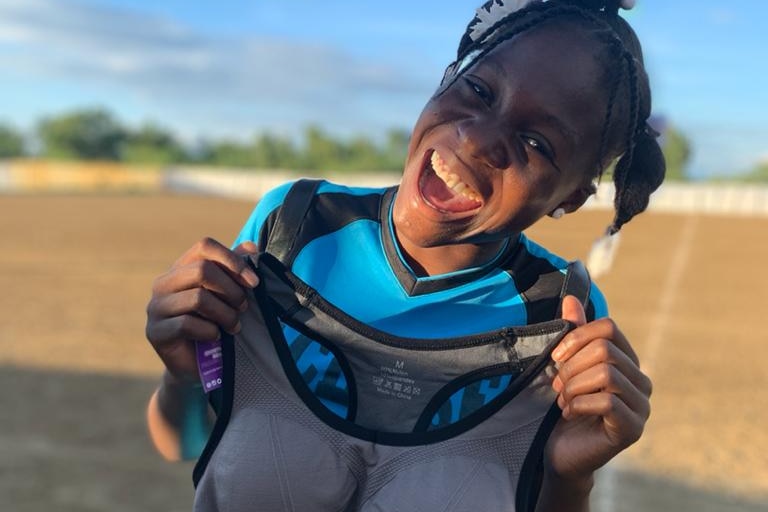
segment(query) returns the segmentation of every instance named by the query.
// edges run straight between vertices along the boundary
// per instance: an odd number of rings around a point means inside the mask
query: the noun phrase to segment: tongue
[[[468,211],[478,207],[479,203],[453,191],[433,172],[429,171],[424,176],[421,181],[421,192],[423,197],[432,205],[440,210],[453,213]]]

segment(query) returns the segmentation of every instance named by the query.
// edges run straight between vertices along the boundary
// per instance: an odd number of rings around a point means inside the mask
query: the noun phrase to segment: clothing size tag
[[[219,388],[222,384],[223,367],[221,341],[204,342],[200,341],[196,343],[196,354],[200,379],[204,390],[207,393]]]

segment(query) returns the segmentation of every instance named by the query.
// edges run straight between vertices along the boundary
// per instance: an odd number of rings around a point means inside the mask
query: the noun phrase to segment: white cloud
[[[279,110],[303,109],[308,117],[336,116],[337,123],[360,124],[365,120],[354,118],[357,106],[375,98],[411,105],[426,99],[437,77],[422,69],[405,70],[394,64],[361,59],[334,47],[306,44],[262,37],[223,37],[195,31],[172,20],[140,12],[71,0],[0,0],[0,64],[6,73],[35,77],[43,81],[78,83],[87,88],[113,88],[144,102],[147,108],[162,107],[168,112],[200,108],[221,118],[239,107],[247,111],[263,109],[267,119],[254,118],[254,125],[266,121]]]

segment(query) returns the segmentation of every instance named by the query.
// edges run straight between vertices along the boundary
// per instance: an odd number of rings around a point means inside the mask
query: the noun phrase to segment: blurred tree
[[[751,183],[768,183],[768,161],[761,161],[750,171],[741,175],[735,177],[736,180]]]
[[[230,167],[254,167],[254,154],[253,149],[250,145],[231,140],[221,140],[209,144],[206,151],[206,155],[202,162],[210,165]]]
[[[294,146],[290,140],[269,134],[262,134],[256,138],[253,144],[253,166],[266,169],[288,169],[295,168],[299,162],[299,157]]]
[[[344,153],[347,155],[343,162],[338,162],[334,168],[342,171],[363,171],[378,170],[382,168],[384,159],[382,154],[370,139],[361,136],[355,138],[345,145]]]
[[[38,134],[43,146],[43,155],[52,158],[98,160],[119,160],[121,147],[126,138],[126,131],[113,117],[109,112],[97,108],[80,110],[54,117],[45,118],[38,124]]]
[[[407,155],[410,138],[410,134],[407,130],[399,129],[391,129],[386,136],[386,141],[384,149],[385,160],[383,170],[402,171]]]
[[[305,144],[303,156],[300,163],[301,168],[309,170],[316,170],[320,169],[325,170],[338,169],[340,164],[345,161],[347,152],[342,144],[341,144],[328,135],[323,129],[315,125],[309,125],[305,131]]]
[[[673,125],[669,124],[664,127],[660,141],[662,149],[666,162],[666,179],[671,180],[687,180],[689,177],[687,173],[687,167],[691,154],[691,149],[690,144],[686,136]]]
[[[2,124],[0,124],[0,158],[12,158],[22,156],[25,154],[24,147],[24,138],[20,133],[10,126]]]
[[[162,165],[182,161],[184,153],[183,149],[170,132],[152,123],[147,123],[138,130],[127,134],[123,143],[121,154],[122,160],[133,163]]]
[[[173,163],[190,163],[243,168],[343,171],[372,171],[401,170],[407,154],[409,135],[406,130],[391,129],[380,144],[365,136],[359,136],[347,141],[333,137],[320,126],[310,125],[305,130],[302,144],[296,145],[291,139],[263,132],[248,143],[229,139],[211,141],[200,140],[194,147],[184,147],[170,131],[152,122],[147,123],[135,131],[125,128],[105,109],[94,108],[76,110],[62,115],[45,118],[38,123],[37,134],[42,146],[42,155],[51,158],[123,160],[127,162],[162,165]],[[13,137],[12,129],[6,133],[0,124],[0,157],[6,154],[18,154],[19,140],[23,151],[23,139]]]

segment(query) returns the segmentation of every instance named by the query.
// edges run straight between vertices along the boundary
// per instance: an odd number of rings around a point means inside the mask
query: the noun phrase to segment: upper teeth
[[[462,181],[456,173],[451,172],[447,165],[440,155],[436,151],[432,153],[431,159],[431,163],[436,175],[451,189],[455,192],[474,201],[479,201],[480,197],[478,193],[472,189],[469,185]]]

